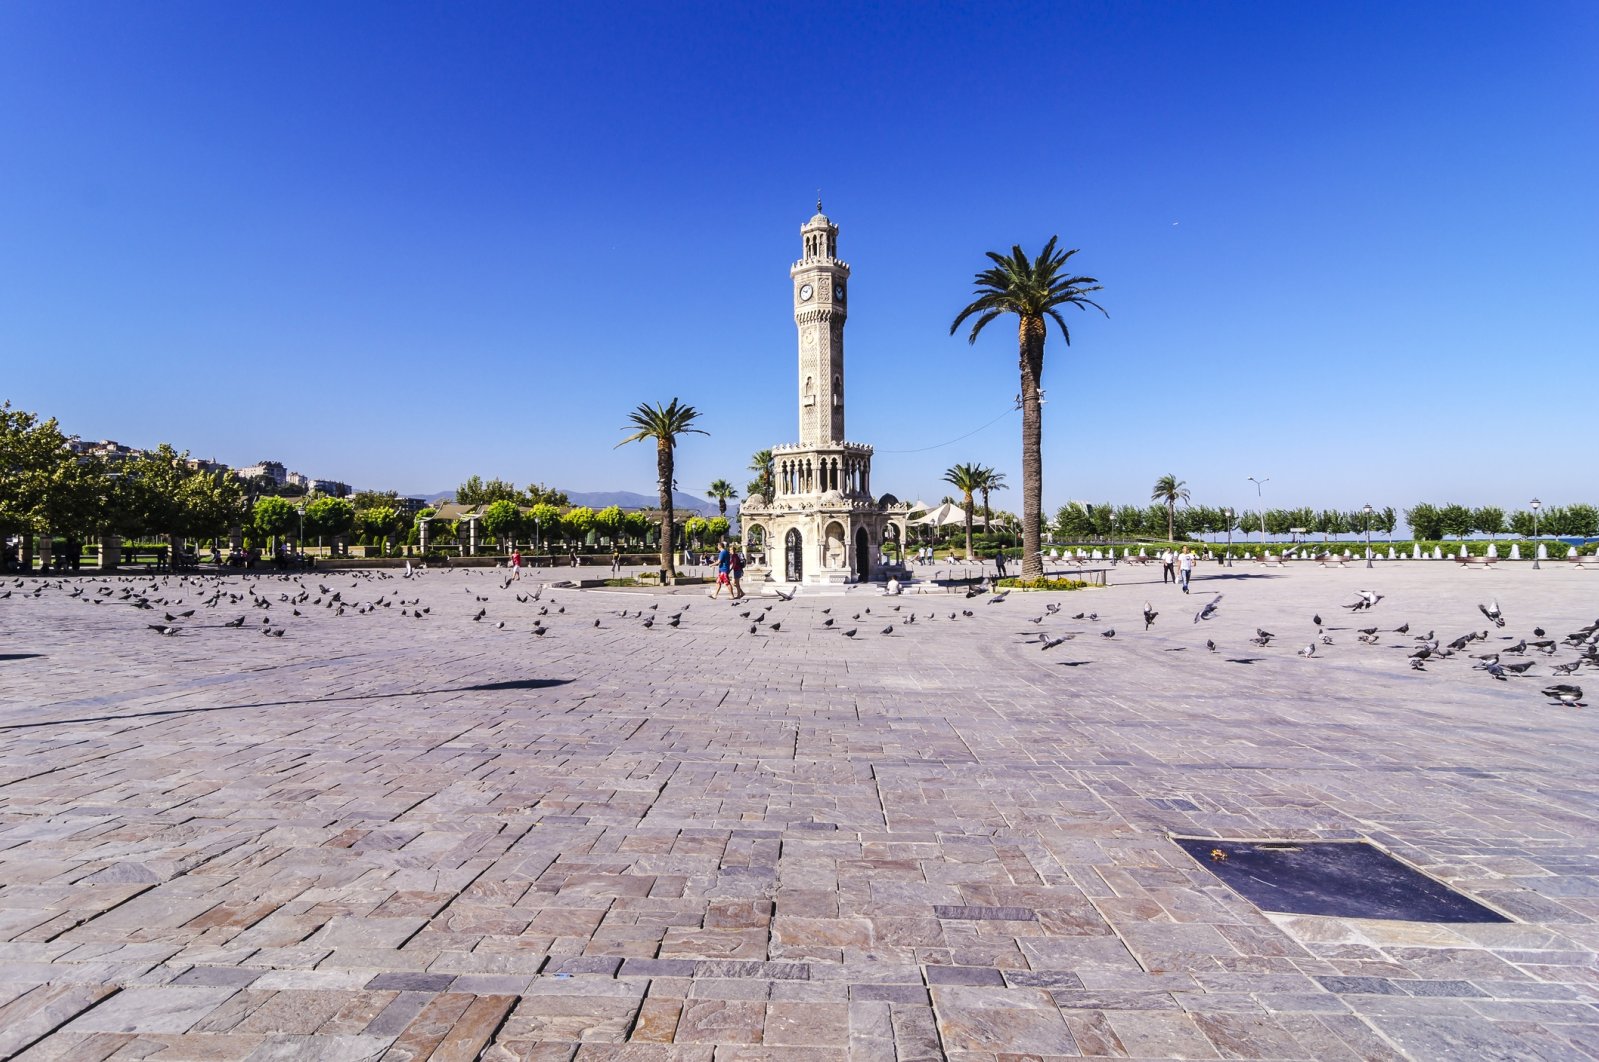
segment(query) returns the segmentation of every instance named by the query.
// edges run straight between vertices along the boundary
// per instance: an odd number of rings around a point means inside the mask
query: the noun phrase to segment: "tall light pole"
[[[296,551],[303,553],[303,546],[304,520],[306,508],[303,502],[297,506],[297,514],[299,518],[299,533],[296,542]]]
[[[1223,509],[1227,524],[1227,550],[1226,567],[1233,567],[1232,548],[1232,539],[1234,511],[1229,507]]]
[[[1368,569],[1373,568],[1370,529],[1370,520],[1374,510],[1369,503],[1364,506],[1366,547],[1366,566]]]
[[[1263,503],[1263,494],[1262,487],[1265,482],[1269,482],[1269,477],[1263,478],[1257,478],[1252,476],[1247,478],[1257,486],[1257,496],[1260,501],[1260,510],[1263,551],[1267,533],[1266,530],[1265,511]]]
[[[1538,551],[1539,547],[1538,538],[1538,513],[1542,503],[1535,497],[1530,503],[1534,521],[1534,557],[1532,566],[1533,570],[1541,570]]]

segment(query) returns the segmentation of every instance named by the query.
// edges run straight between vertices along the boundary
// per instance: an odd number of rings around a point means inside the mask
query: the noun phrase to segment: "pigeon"
[[[173,636],[179,633],[181,628],[165,624],[147,624],[147,628],[155,631],[164,636]]]
[[[823,621],[822,626],[825,628],[830,628],[834,623],[834,619],[830,617]]]
[[[1154,621],[1158,616],[1158,612],[1152,609],[1150,602],[1146,601],[1143,608],[1143,616],[1145,624],[1145,632],[1149,629]]]
[[[842,632],[845,637],[851,638],[855,637],[858,628],[852,628]]]
[[[1205,605],[1195,614],[1194,621],[1196,624],[1202,621],[1207,621],[1212,618],[1216,613],[1223,595],[1218,593]]]
[[[1552,701],[1567,707],[1584,707],[1582,689],[1578,686],[1567,684],[1558,684],[1545,688],[1542,692],[1544,696],[1549,697]]]
[[[1297,655],[1307,658],[1314,657],[1316,650],[1315,643],[1311,643],[1297,651]]]
[[[1068,640],[1066,636],[1050,639],[1046,635],[1040,649],[1046,651],[1056,647]]]
[[[1394,633],[1402,634],[1407,634],[1410,628],[1408,621],[1406,624],[1394,629]]]
[[[1211,652],[1216,652],[1216,646],[1213,640],[1207,639],[1206,644],[1207,649]]]
[[[1503,652],[1518,655],[1524,654],[1529,644],[1523,639],[1516,645],[1504,649]]]
[[[1114,628],[1111,628],[1101,633],[1101,636],[1108,639],[1114,638],[1116,632]]]
[[[1524,673],[1534,665],[1533,661],[1528,660],[1515,663],[1499,665],[1505,670],[1519,675]]]
[[[1321,615],[1318,613],[1313,616],[1313,624],[1319,628],[1323,625],[1323,621]]]
[[[1273,633],[1265,631],[1263,628],[1257,628],[1257,637],[1268,641],[1276,636]]]
[[[1505,626],[1505,622],[1500,607],[1495,599],[1490,606],[1478,605],[1479,610],[1496,626],[1501,628]]]
[[[225,622],[222,626],[229,628],[242,628],[246,620],[246,616],[241,616],[234,620]]]
[[[1372,609],[1385,596],[1370,590],[1357,590],[1358,598],[1355,603],[1341,606],[1352,611],[1360,611]]]
[[[893,633],[894,629],[894,625],[890,624],[881,630],[881,634],[885,635],[889,635]]]

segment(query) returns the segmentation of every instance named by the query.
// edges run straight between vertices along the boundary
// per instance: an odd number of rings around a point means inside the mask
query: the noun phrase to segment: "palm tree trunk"
[[[658,439],[657,461],[660,502],[662,510],[660,548],[660,576],[663,583],[675,583],[675,572],[673,552],[674,518],[672,485],[674,477],[673,451],[670,438]]]
[[[1174,522],[1175,500],[1168,500],[1168,541],[1175,541],[1174,536]]]
[[[965,559],[969,562],[973,560],[972,544],[973,530],[973,496],[968,490],[964,495],[965,509]]]
[[[1022,416],[1022,531],[1023,549],[1021,576],[1024,580],[1041,579],[1043,574],[1040,537],[1042,477],[1041,452],[1041,414],[1038,386],[1042,368],[1045,328],[1044,319],[1023,316],[1019,328]]]

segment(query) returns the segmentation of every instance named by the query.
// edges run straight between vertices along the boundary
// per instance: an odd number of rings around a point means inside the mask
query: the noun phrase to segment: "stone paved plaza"
[[[1527,676],[1495,682],[1464,654],[1411,671],[1416,633],[1451,638],[1487,626],[1476,604],[1498,598],[1509,624],[1489,631],[1490,650],[1546,629],[1555,638],[1599,618],[1599,575],[1552,562],[1543,571],[1404,561],[1365,569],[1203,567],[1191,598],[1161,584],[1158,567],[1116,569],[1107,589],[968,600],[960,594],[847,595],[727,605],[697,589],[640,593],[502,586],[503,572],[432,571],[410,581],[372,574],[7,582],[0,610],[0,1055],[40,1059],[1039,1059],[1076,1055],[1151,1058],[1590,1058],[1599,1056],[1599,751],[1592,710],[1553,706],[1538,691],[1553,680],[1599,686],[1594,670],[1561,681],[1541,654]],[[1240,839],[1367,839],[1508,916],[1509,923],[1436,924],[1263,914],[1173,843],[1171,835]],[[1369,615],[1341,609],[1367,586],[1387,595]],[[1333,642],[1304,659],[1319,612]],[[1192,619],[1213,592],[1226,594],[1214,621]],[[171,637],[146,628],[192,608]],[[1355,627],[1381,626],[1381,645],[1357,644]],[[1280,636],[1265,649],[1248,643],[1259,626]],[[1046,652],[1038,636],[1077,636]]]

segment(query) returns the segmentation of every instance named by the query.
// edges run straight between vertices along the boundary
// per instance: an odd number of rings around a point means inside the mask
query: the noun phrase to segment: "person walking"
[[[1007,576],[1006,565],[1006,556],[1004,548],[996,549],[995,556],[996,574],[1002,578]]]
[[[1190,583],[1192,574],[1197,557],[1188,546],[1184,546],[1178,560],[1180,575],[1180,583],[1182,592],[1186,594],[1190,593]]]
[[[733,600],[743,599],[746,595],[742,589],[741,580],[744,564],[741,552],[736,544],[730,549],[729,570]]]
[[[713,599],[718,598],[723,587],[728,586],[731,590],[731,554],[725,541],[720,546],[716,561],[716,588],[712,595],[708,595]]]
[[[511,559],[512,577],[512,581],[519,581],[521,576],[522,558],[519,547],[514,549]]]
[[[613,577],[619,575],[622,562],[622,553],[619,545],[613,546],[612,564],[611,569]]]
[[[1176,576],[1174,568],[1174,555],[1171,549],[1169,547],[1161,549],[1160,560],[1162,564],[1163,585],[1169,582],[1176,582]]]

